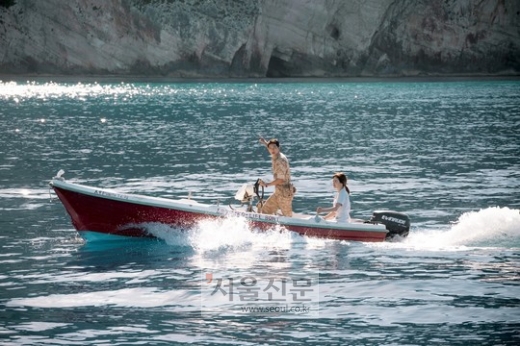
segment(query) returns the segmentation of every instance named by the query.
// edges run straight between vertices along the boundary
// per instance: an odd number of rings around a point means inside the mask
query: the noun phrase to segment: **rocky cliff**
[[[188,77],[311,77],[505,74],[520,74],[520,1],[513,0],[202,0],[16,0],[13,6],[0,8],[0,74],[102,74]]]

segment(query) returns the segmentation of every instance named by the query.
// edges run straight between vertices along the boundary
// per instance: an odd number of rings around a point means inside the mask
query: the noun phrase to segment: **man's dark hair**
[[[267,142],[267,146],[268,148],[270,144],[274,144],[278,147],[280,147],[279,141],[276,139],[274,138],[270,140]]]

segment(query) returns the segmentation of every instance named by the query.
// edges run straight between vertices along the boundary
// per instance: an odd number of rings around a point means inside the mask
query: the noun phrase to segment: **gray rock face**
[[[325,77],[507,74],[519,75],[520,70],[520,1],[496,0],[180,0],[16,0],[16,5],[0,9],[0,74],[95,74],[164,76],[173,77]]]

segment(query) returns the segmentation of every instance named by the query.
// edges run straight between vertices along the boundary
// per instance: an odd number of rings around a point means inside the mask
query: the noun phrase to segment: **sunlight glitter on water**
[[[12,81],[4,82],[0,80],[0,99],[10,99],[18,103],[28,99],[34,98],[43,101],[66,98],[84,101],[91,97],[100,97],[104,96],[106,100],[114,100],[127,101],[134,100],[136,96],[145,97],[155,97],[168,95],[172,97],[180,97],[187,96],[199,99],[207,99],[208,102],[213,102],[215,97],[222,101],[232,96],[235,97],[238,91],[231,87],[224,86],[220,88],[210,88],[204,87],[204,84],[186,83],[181,83],[174,86],[170,84],[155,85],[152,87],[146,83],[99,83],[95,81],[91,83],[72,82],[46,82],[42,83],[33,81],[21,82]]]
[[[102,86],[96,83],[94,84],[86,84],[78,83],[74,85],[69,84],[49,82],[45,83],[27,82],[28,83],[6,82],[0,82],[0,95],[4,98],[12,98],[17,100],[36,97],[40,99],[68,97],[78,99],[94,93],[106,93]],[[114,90],[111,86],[109,89]],[[126,94],[127,90],[124,91]]]

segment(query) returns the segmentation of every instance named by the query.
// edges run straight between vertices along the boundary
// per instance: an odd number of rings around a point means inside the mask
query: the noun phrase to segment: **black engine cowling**
[[[393,211],[374,211],[370,220],[371,223],[379,223],[384,224],[387,230],[389,231],[386,237],[388,239],[390,239],[397,235],[404,237],[408,235],[410,227],[410,218],[406,214]]]

